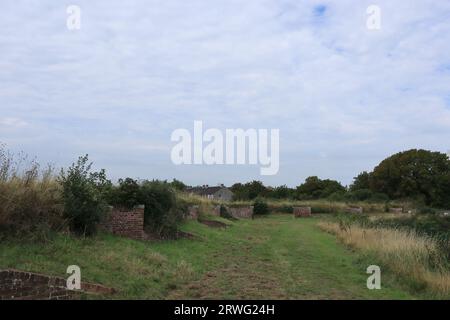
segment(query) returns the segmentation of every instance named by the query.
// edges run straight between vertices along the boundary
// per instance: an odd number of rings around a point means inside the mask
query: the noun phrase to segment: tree
[[[285,185],[281,185],[283,186],[279,186],[273,189],[270,196],[276,199],[287,199],[292,197],[293,193],[294,190],[290,188]]]
[[[254,181],[243,184],[241,183],[236,183],[232,185],[231,190],[234,194],[234,200],[252,200],[258,197],[265,197],[268,195],[269,191],[263,184],[262,182],[254,180]]]
[[[248,192],[245,187],[242,183],[234,183],[230,188],[233,193],[233,199],[236,200],[247,200],[248,198]]]
[[[187,187],[182,181],[175,179],[174,178],[170,184],[175,190],[181,191],[185,191]]]
[[[250,200],[252,200],[258,197],[265,197],[267,194],[267,189],[263,184],[261,181],[257,181],[255,180],[245,185],[248,190],[248,196]]]
[[[317,176],[312,176],[307,178],[303,184],[297,187],[296,191],[298,199],[314,199],[325,198],[335,193],[345,193],[347,189],[337,181],[328,179],[324,180],[319,179]]]
[[[364,171],[361,173],[356,177],[355,177],[353,182],[350,186],[350,191],[353,191],[365,189],[370,189],[370,175],[368,172]]]
[[[112,196],[110,200],[110,204],[114,205],[114,206],[128,209],[132,209],[134,206],[142,204],[140,186],[137,181],[131,178],[127,178],[123,179],[119,179],[119,186],[113,189]]]
[[[321,189],[321,180],[316,176],[312,176],[307,178],[306,178],[304,183],[297,187],[296,192],[297,190],[297,198],[300,199],[316,199],[320,197]]]
[[[370,182],[370,187],[373,191],[387,194],[391,198],[395,199],[402,198],[411,198],[422,199],[426,205],[442,207],[450,207],[450,162],[448,156],[442,153],[414,149],[398,153],[384,160],[376,167],[371,175]]]

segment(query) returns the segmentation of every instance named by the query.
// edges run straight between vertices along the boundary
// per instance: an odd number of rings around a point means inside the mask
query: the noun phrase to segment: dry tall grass
[[[60,186],[56,181],[51,168],[40,170],[39,165],[34,161],[27,161],[27,158],[23,156],[14,156],[8,152],[0,145],[0,238],[8,234],[21,237],[30,236],[34,238],[40,238],[45,237],[49,230],[60,228],[63,224],[62,214],[63,210]]]
[[[425,288],[436,296],[448,298],[450,295],[450,272],[437,244],[433,238],[417,235],[415,232],[395,229],[377,228],[366,228],[356,225],[351,225],[347,227],[341,227],[338,223],[330,222],[320,222],[319,225],[322,229],[337,236],[340,241],[349,246],[360,250],[365,253],[375,256],[379,261],[380,264],[385,266],[403,278],[409,281],[416,287]]]
[[[177,198],[186,202],[187,204],[192,205],[216,205],[220,204],[220,201],[209,199],[198,195],[185,192],[177,192]]]

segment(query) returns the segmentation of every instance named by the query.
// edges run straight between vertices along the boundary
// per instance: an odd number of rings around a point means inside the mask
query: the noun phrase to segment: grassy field
[[[345,248],[331,235],[321,230],[316,224],[321,218],[295,219],[290,215],[274,214],[263,218],[227,222],[230,227],[223,229],[211,228],[195,221],[189,221],[183,226],[183,230],[194,234],[196,238],[159,242],[148,242],[136,241],[103,234],[91,239],[81,239],[60,235],[50,243],[36,244],[0,243],[0,268],[14,268],[63,276],[68,265],[76,264],[81,268],[82,280],[99,283],[118,289],[119,293],[109,298],[152,299],[314,299],[409,299],[420,298],[404,289],[390,274],[382,274],[382,290],[367,290],[366,285],[367,275],[365,271],[369,264],[376,264]]]

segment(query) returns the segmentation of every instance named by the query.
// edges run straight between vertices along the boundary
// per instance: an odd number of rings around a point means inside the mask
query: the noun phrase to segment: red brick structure
[[[389,212],[394,213],[403,213],[403,208],[399,207],[396,208],[392,207],[393,208],[389,208]]]
[[[350,213],[362,214],[363,212],[363,208],[361,207],[351,206],[347,208],[346,208],[345,212]]]
[[[124,210],[116,208],[112,208],[104,221],[100,225],[101,229],[114,234],[117,235],[134,239],[141,240],[145,238],[144,227],[144,206],[138,206],[133,209],[129,210]]]
[[[311,207],[293,207],[293,213],[294,217],[298,218],[299,217],[310,217],[311,215]]]
[[[213,208],[211,213],[216,216],[220,216],[220,214],[221,206],[219,205],[215,206],[213,207],[215,208]]]
[[[235,218],[247,218],[252,219],[253,217],[254,212],[254,207],[252,206],[244,206],[234,207],[230,206],[232,207],[227,207],[228,212]]]
[[[199,206],[197,205],[192,205],[194,206],[189,206],[188,209],[187,216],[185,216],[189,219],[192,219],[197,220],[199,215]]]
[[[68,300],[79,299],[82,294],[112,294],[116,292],[114,289],[91,283],[81,283],[81,290],[69,290],[66,286],[66,279],[60,277],[56,277],[35,273],[27,272],[11,269],[0,270],[0,300]]]

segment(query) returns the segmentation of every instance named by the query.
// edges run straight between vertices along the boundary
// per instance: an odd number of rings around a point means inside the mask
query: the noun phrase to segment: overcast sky
[[[228,184],[258,179],[270,185],[297,185],[310,175],[336,179],[347,185],[361,171],[370,170],[384,158],[394,153],[411,148],[422,148],[445,152],[450,148],[450,0],[345,1],[257,0],[65,1],[43,0],[38,1],[2,0],[0,6],[0,140],[15,152],[21,150],[45,162],[65,167],[80,155],[88,153],[96,168],[105,168],[113,179],[126,176],[137,178],[181,179],[189,184]],[[174,144],[170,139],[172,131],[181,127],[192,131],[194,120],[202,120],[205,128],[280,129],[280,170],[276,176],[260,176],[259,166],[177,166],[171,163],[170,152]],[[81,30],[69,31],[66,26],[66,7],[72,4],[81,7]],[[381,30],[368,30],[366,9],[371,3],[381,7]]]

